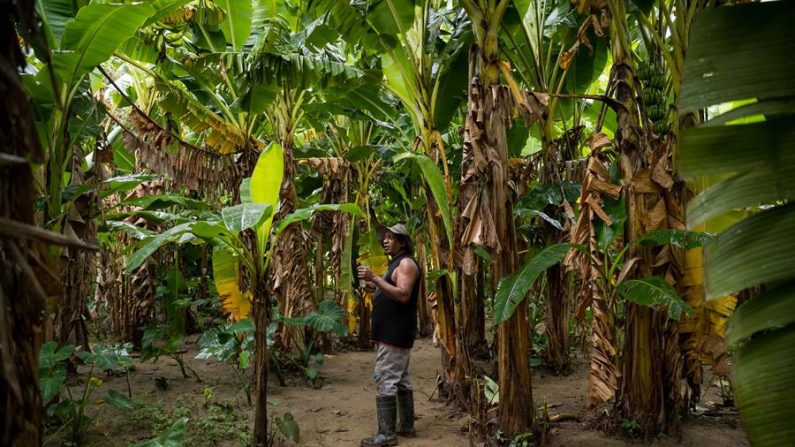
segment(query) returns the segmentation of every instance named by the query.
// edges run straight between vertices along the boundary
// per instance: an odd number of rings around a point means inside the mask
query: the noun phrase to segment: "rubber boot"
[[[416,431],[414,427],[414,407],[413,390],[403,390],[399,389],[397,395],[398,418],[399,422],[397,428],[397,435],[405,437],[416,437]]]
[[[361,440],[361,447],[370,447],[393,446],[398,445],[398,439],[395,431],[397,416],[397,401],[396,396],[380,396],[376,398],[378,425],[378,431],[374,436],[367,438]]]

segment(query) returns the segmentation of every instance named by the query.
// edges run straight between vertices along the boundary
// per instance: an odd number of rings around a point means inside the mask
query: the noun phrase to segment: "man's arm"
[[[392,279],[395,285],[388,283],[385,279],[376,276],[371,281],[380,288],[383,293],[392,299],[402,303],[407,303],[410,299],[413,288],[418,278],[419,273],[416,265],[410,258],[404,258],[392,274]]]

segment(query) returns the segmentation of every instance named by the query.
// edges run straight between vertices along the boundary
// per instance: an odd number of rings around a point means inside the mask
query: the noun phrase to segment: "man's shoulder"
[[[399,265],[402,269],[407,269],[418,272],[419,270],[419,265],[418,261],[411,256],[405,256],[400,260]]]

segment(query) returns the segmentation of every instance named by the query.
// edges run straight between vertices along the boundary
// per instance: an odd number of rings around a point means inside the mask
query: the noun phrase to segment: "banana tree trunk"
[[[442,275],[434,281],[437,309],[437,321],[441,345],[441,354],[444,374],[439,386],[440,395],[450,400],[459,394],[464,376],[462,370],[463,365],[458,357],[458,346],[456,320],[455,315],[453,286],[449,275]],[[436,271],[450,268],[441,247],[448,247],[447,239],[444,234],[443,225],[435,200],[430,190],[426,186],[425,190],[427,207],[427,217],[429,225],[429,233],[431,249],[431,268]]]
[[[460,297],[462,318],[462,340],[466,350],[473,358],[486,359],[489,357],[489,352],[488,345],[485,338],[485,301],[484,290],[482,282],[483,276],[481,272],[480,262],[476,261],[477,269],[471,274],[462,274],[460,282],[461,286],[460,291],[461,299]]]
[[[88,350],[88,329],[86,324],[87,316],[87,301],[95,274],[95,254],[91,253],[87,254],[74,249],[66,249],[66,264],[61,276],[64,287],[64,292],[62,300],[59,304],[54,326],[58,342],[63,345],[70,344],[80,346]]]
[[[463,347],[460,338],[460,313],[456,311],[455,292],[451,274],[444,274],[434,281],[437,310],[437,321],[441,346],[441,354],[444,373],[439,386],[439,395],[450,400],[458,398],[465,406],[469,400],[468,388],[464,381],[470,370],[468,356],[460,355]],[[431,254],[431,268],[435,271],[446,270],[451,273],[454,267],[452,263],[453,257],[451,245],[448,239],[439,207],[429,185],[425,183],[421,192],[425,195],[427,207],[428,234]],[[441,166],[447,193],[447,199],[450,200],[451,190],[451,180],[447,171],[445,154],[437,131],[432,126],[432,116],[425,119],[416,143],[420,146],[424,154]]]
[[[569,285],[568,277],[560,266],[556,265],[547,270],[547,283],[546,296],[547,300],[546,325],[547,342],[546,359],[548,365],[556,375],[564,374],[570,369],[570,343],[568,331],[569,303]]]
[[[344,291],[341,283],[342,279],[342,262],[345,240],[348,236],[348,229],[351,224],[351,217],[346,213],[337,213],[333,219],[333,228],[331,233],[332,243],[330,261],[334,277],[335,300],[343,309],[347,309],[348,294]],[[352,268],[347,265],[346,268]]]
[[[512,192],[509,187],[509,163],[506,128],[512,122],[515,100],[509,88],[500,84],[499,31],[503,16],[508,5],[507,1],[494,2],[467,0],[461,2],[471,20],[476,43],[470,54],[470,69],[468,99],[464,128],[464,157],[471,157],[469,163],[462,161],[462,174],[461,189],[468,188],[471,199],[461,210],[462,216],[469,219],[464,244],[480,239],[491,252],[493,263],[493,277],[496,282],[514,272],[518,266],[518,253],[514,222]],[[499,428],[508,439],[534,429],[534,412],[529,361],[529,353],[531,348],[527,306],[520,305],[509,319],[498,327],[497,335],[499,378]]]
[[[434,330],[428,299],[427,281],[423,280],[420,285],[420,296],[418,306],[418,335],[421,337],[428,337],[432,335]],[[428,264],[425,237],[423,232],[419,232],[416,241],[416,253],[417,259],[422,269],[427,279],[427,268]]]
[[[87,350],[89,349],[88,340],[89,336],[86,322],[89,318],[87,306],[88,297],[92,294],[96,278],[97,254],[69,247],[63,251],[61,257],[61,280],[64,287],[63,294],[59,298],[54,325],[56,336],[61,345],[70,344],[80,346]],[[96,240],[97,224],[94,219],[98,206],[96,192],[91,192],[80,197],[72,204],[64,223],[63,232],[67,235],[94,244]],[[81,167],[85,155],[79,145],[75,145],[70,164],[71,184],[82,184],[100,181],[99,170],[101,163],[97,156],[92,170],[84,174]],[[95,150],[102,150],[102,140],[98,136]]]
[[[0,397],[2,417],[0,421],[0,445],[32,447],[42,445],[42,425],[43,411],[38,378],[38,361],[43,332],[42,327],[46,293],[40,283],[39,272],[34,272],[35,258],[46,259],[48,255],[39,243],[26,241],[18,237],[3,235],[0,239],[0,353]],[[0,218],[31,226],[35,225],[33,206],[35,202],[32,172],[29,162],[42,163],[43,155],[37,136],[33,115],[18,76],[18,67],[25,66],[25,55],[19,50],[17,28],[22,34],[35,29],[36,19],[32,1],[22,0],[4,16],[0,28],[0,85],[3,91],[0,102],[0,153],[6,161],[0,167]],[[41,275],[41,282],[56,281]]]
[[[294,223],[287,226],[276,242],[272,261],[273,281],[273,291],[278,296],[280,313],[286,317],[302,316],[310,312],[314,308],[313,296],[310,283],[312,277],[307,260],[307,243],[300,223]],[[293,180],[296,170],[295,162],[293,158],[293,145],[291,139],[284,138],[281,143],[284,150],[284,178],[281,189],[279,210],[274,218],[277,222],[296,209],[297,197],[295,186]],[[291,340],[299,338],[295,332],[302,329],[283,324],[279,332],[282,346],[286,349],[290,348]]]
[[[261,278],[258,282],[253,292],[253,308],[255,327],[254,370],[254,377],[255,397],[254,402],[255,408],[254,431],[252,443],[252,447],[269,447],[268,436],[267,385],[268,381],[268,361],[267,330],[270,320],[270,300],[267,292],[268,288],[265,279]]]
[[[621,415],[625,418],[637,421],[644,437],[664,431],[674,435],[678,429],[678,421],[683,405],[681,394],[677,391],[682,369],[682,357],[679,348],[678,332],[667,316],[648,307],[627,303],[626,314],[626,337],[620,362],[622,373],[619,377],[617,404]],[[672,221],[668,214],[675,214],[677,205],[676,197],[668,191],[673,184],[668,164],[672,142],[658,141],[643,131],[643,123],[636,100],[638,96],[634,86],[634,73],[630,65],[624,63],[619,53],[612,71],[615,99],[623,105],[618,111],[619,130],[615,133],[621,155],[620,164],[627,216],[625,244],[629,244],[648,231],[669,228]],[[676,280],[680,276],[673,260],[674,255],[660,250],[634,246],[628,252],[629,257],[639,259],[633,277],[643,277],[655,274]]]
[[[546,363],[555,375],[567,374],[570,368],[570,343],[569,332],[570,304],[573,286],[572,276],[567,274],[560,266],[554,266],[546,271],[547,286],[545,290],[547,346],[545,352]],[[558,185],[564,180],[571,180],[563,168],[566,162],[571,161],[576,155],[580,132],[577,127],[565,132],[559,139],[552,140],[553,115],[555,102],[550,108],[550,114],[547,118],[542,129],[543,165],[540,174],[540,184],[545,185]],[[563,241],[567,235],[562,230],[542,220],[547,246]],[[564,205],[548,205],[544,211],[553,216],[565,215]]]
[[[513,99],[508,88],[496,84],[496,79],[484,86],[476,76],[470,82],[468,106],[464,132],[465,158],[468,153],[472,161],[463,171],[462,190],[475,184],[475,191],[462,214],[469,217],[469,231],[480,231],[479,237],[492,251],[493,275],[496,281],[514,272],[518,265],[518,261],[513,212],[513,199],[507,183],[508,175],[508,154],[506,140],[506,126],[512,117]],[[531,374],[529,365],[530,335],[527,306],[520,305],[510,319],[499,326],[497,335],[500,397],[499,422],[500,430],[509,438],[532,429],[534,424],[534,409],[532,403]]]

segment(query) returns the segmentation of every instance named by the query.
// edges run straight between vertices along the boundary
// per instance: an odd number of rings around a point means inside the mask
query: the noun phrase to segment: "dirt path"
[[[360,440],[373,434],[376,428],[375,403],[376,388],[373,379],[374,352],[360,351],[328,356],[320,370],[325,379],[323,387],[319,390],[311,390],[306,388],[273,386],[269,388],[270,398],[282,401],[282,407],[293,414],[301,427],[301,445],[322,447],[343,446],[358,446]],[[466,424],[466,417],[456,415],[446,406],[435,399],[436,377],[441,365],[438,349],[433,347],[429,340],[418,340],[412,351],[410,369],[415,395],[416,428],[419,436],[414,439],[400,439],[400,446],[458,446],[469,445],[468,437],[460,428]]]
[[[327,358],[321,370],[326,384],[319,390],[310,390],[300,387],[270,387],[270,397],[281,400],[285,411],[291,411],[301,426],[302,439],[300,445],[329,447],[344,446],[358,446],[361,438],[371,435],[375,429],[375,386],[372,379],[374,352],[345,352]],[[609,437],[596,430],[587,429],[587,421],[596,417],[596,411],[587,411],[587,364],[581,361],[574,373],[565,377],[544,375],[537,372],[533,375],[534,401],[538,408],[546,403],[550,416],[560,415],[575,416],[581,420],[552,423],[547,445],[566,447],[626,446],[632,444],[623,439]],[[447,406],[438,402],[435,395],[436,378],[441,366],[438,349],[433,347],[428,339],[418,340],[412,352],[410,371],[415,391],[418,437],[414,439],[400,439],[400,446],[433,447],[470,446],[469,437],[461,429],[467,425],[468,417],[454,412]],[[662,436],[651,441],[653,446],[744,447],[749,445],[736,417],[731,412],[728,416],[698,417],[684,423],[681,441]],[[707,408],[720,399],[714,386],[706,395],[703,403]]]
[[[162,357],[158,363],[137,364],[130,381],[135,407],[133,411],[122,411],[110,405],[105,398],[110,388],[126,395],[127,383],[124,377],[103,376],[103,385],[93,393],[89,413],[92,417],[88,446],[123,446],[149,439],[165,430],[179,417],[189,417],[184,446],[243,446],[253,425],[253,409],[247,405],[240,384],[229,367],[214,360],[195,360],[196,346],[189,342],[184,357],[201,378],[201,382],[183,378],[177,365],[172,359]],[[372,376],[374,351],[350,351],[327,356],[319,370],[325,381],[320,389],[312,389],[297,378],[289,387],[278,386],[274,377],[269,388],[269,399],[277,405],[269,410],[272,417],[292,413],[300,427],[300,446],[325,447],[359,446],[359,440],[375,432],[375,386]],[[625,446],[631,444],[620,438],[607,436],[589,426],[602,410],[587,410],[587,363],[581,359],[574,373],[566,377],[554,377],[535,372],[533,376],[533,391],[536,407],[547,406],[550,416],[565,415],[571,420],[551,424],[547,445],[573,447]],[[468,417],[437,401],[435,393],[437,375],[441,368],[439,353],[428,339],[417,341],[413,350],[410,369],[415,391],[417,439],[400,439],[400,446],[429,447],[470,446],[469,436],[461,429],[469,424]],[[709,411],[720,398],[717,386],[708,387],[703,403],[703,416],[691,418],[683,424],[681,441],[663,436],[653,439],[653,446],[744,447],[749,445],[735,413]],[[53,437],[47,445],[61,445],[59,437]],[[86,383],[84,377],[73,381],[75,385]]]

